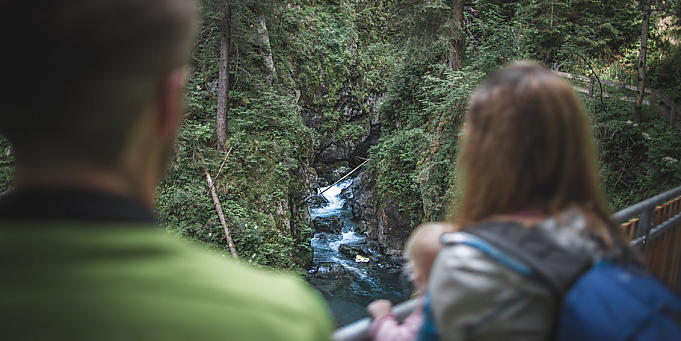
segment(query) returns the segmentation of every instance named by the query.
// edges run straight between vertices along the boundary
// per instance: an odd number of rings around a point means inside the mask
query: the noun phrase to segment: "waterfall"
[[[389,299],[396,303],[407,299],[411,291],[410,285],[403,277],[400,265],[393,263],[380,254],[371,254],[371,260],[363,255],[357,256],[347,250],[367,250],[367,245],[374,246],[378,244],[355,231],[357,225],[349,208],[345,205],[346,201],[342,196],[342,191],[352,184],[353,179],[349,179],[333,186],[320,188],[317,192],[322,194],[329,203],[311,210],[313,219],[318,218],[338,219],[343,223],[339,233],[315,232],[311,245],[314,251],[313,267],[308,274],[308,279],[312,285],[319,289],[329,305],[338,324],[344,324],[366,316],[366,305],[375,299],[384,298]],[[346,247],[345,253],[340,249]]]

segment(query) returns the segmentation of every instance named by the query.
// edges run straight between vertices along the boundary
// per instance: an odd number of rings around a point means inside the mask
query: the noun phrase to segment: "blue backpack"
[[[533,270],[533,275],[546,282],[562,300],[555,332],[555,339],[560,341],[623,340],[681,340],[681,300],[664,285],[638,265],[629,262],[619,262],[604,255],[596,259],[588,252],[570,247],[571,240],[558,228],[545,228],[541,225],[530,230],[515,222],[490,222],[466,229],[464,233],[471,235],[476,242],[468,244],[479,249],[502,264],[507,264],[510,258],[523,263]],[[585,239],[571,241],[572,245],[585,243]]]

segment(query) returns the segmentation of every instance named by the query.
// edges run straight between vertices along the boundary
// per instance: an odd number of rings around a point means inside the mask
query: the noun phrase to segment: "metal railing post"
[[[654,219],[654,215],[655,205],[650,205],[652,206],[647,207],[641,211],[639,224],[637,233],[637,237],[644,237],[641,250],[645,253],[648,247],[649,239],[650,232],[653,227]]]

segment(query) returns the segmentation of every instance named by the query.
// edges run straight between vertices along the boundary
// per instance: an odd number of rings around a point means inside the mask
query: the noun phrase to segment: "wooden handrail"
[[[664,96],[657,89],[645,88],[643,92],[650,95],[650,100],[644,100],[643,105],[655,105],[656,109],[661,113],[663,117],[668,115],[670,126],[681,130],[681,122],[677,122],[676,116],[680,113],[679,108],[675,103]],[[593,84],[596,80],[585,76],[572,74],[559,71],[552,71],[558,76],[562,78]],[[599,80],[601,84],[637,92],[638,90],[636,86],[603,80]],[[573,86],[574,90],[579,92],[591,95],[593,91],[582,88]],[[621,101],[635,102],[635,98],[624,96],[614,97]],[[659,99],[668,108],[662,108],[656,103],[655,99]],[[607,93],[603,93],[603,97],[611,97]]]

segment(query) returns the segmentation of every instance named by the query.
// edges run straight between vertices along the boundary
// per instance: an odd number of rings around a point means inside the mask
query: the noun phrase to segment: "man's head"
[[[4,80],[10,88],[7,100],[3,100],[0,119],[0,133],[5,135],[14,143],[18,167],[29,169],[72,166],[121,172],[140,156],[130,155],[135,148],[147,148],[149,153],[161,154],[173,140],[180,120],[182,89],[184,82],[184,64],[189,60],[195,23],[195,10],[192,0],[35,0],[31,1],[11,1],[1,5],[2,41],[8,44],[2,55]]]

